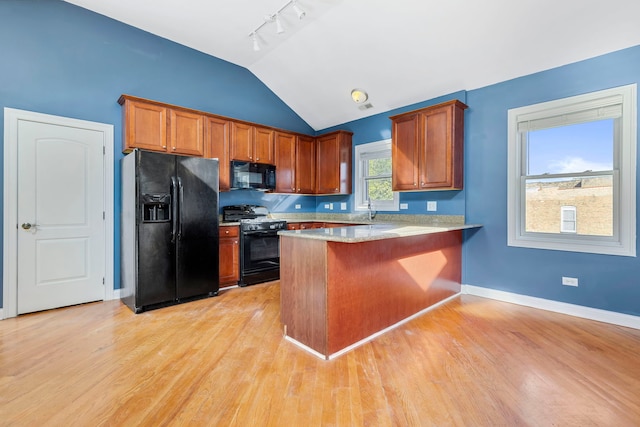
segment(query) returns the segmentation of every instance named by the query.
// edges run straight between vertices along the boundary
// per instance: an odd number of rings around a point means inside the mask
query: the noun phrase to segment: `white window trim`
[[[508,110],[508,245],[518,247],[626,256],[636,256],[636,156],[637,134],[637,85],[634,84],[567,98]],[[524,207],[521,179],[524,166],[522,160],[520,131],[524,122],[547,125],[551,121],[563,121],[563,114],[573,114],[586,108],[601,107],[604,111],[613,104],[622,104],[622,121],[620,146],[617,156],[619,175],[619,190],[617,194],[617,216],[618,230],[614,239],[602,239],[597,236],[592,237],[576,235],[572,233],[563,234],[525,233],[521,213]]]
[[[384,140],[368,143],[355,146],[355,199],[354,203],[356,211],[367,211],[368,208],[364,190],[364,170],[362,166],[362,156],[368,153],[383,151],[388,151],[391,158],[391,139]],[[399,211],[399,192],[393,191],[393,201],[381,204],[372,200],[372,209],[379,211]]]
[[[560,231],[563,233],[577,233],[577,211],[575,206],[562,206],[560,216]],[[571,212],[573,217],[571,220],[565,220],[565,216],[567,212]],[[565,227],[565,222],[571,221],[574,227],[570,228]]]

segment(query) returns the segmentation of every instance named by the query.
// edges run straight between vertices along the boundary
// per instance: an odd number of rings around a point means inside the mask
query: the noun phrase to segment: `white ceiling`
[[[267,23],[258,34],[262,49],[255,53],[249,34],[269,16],[282,7],[288,0],[66,0],[72,3],[249,69],[312,127],[318,130],[461,90],[469,90],[640,44],[640,0],[438,0],[298,0],[297,5],[306,12],[306,17],[300,21],[290,6],[280,15],[286,32],[277,36],[274,23]],[[362,112],[349,96],[353,88],[365,89],[374,108]]]

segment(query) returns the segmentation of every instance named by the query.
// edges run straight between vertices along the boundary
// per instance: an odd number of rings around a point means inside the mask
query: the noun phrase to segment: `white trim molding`
[[[114,291],[114,133],[114,125],[106,124],[15,109],[4,107],[4,163],[3,210],[3,272],[2,276],[3,290],[3,306],[0,310],[0,319],[8,318],[17,316],[17,258],[16,254],[17,240],[17,160],[18,122],[22,120],[95,130],[103,133],[104,154],[103,158],[105,231],[105,257],[104,300],[116,299],[119,293]]]
[[[640,317],[621,313],[566,303],[535,297],[518,294],[487,288],[469,285],[462,285],[462,294],[472,295],[496,300],[544,310],[597,321],[640,330]]]

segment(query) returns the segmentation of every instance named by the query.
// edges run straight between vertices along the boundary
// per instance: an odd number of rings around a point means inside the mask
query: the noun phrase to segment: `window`
[[[549,102],[509,110],[508,165],[508,244],[512,246],[617,255],[635,256],[636,156],[636,84]]]
[[[564,233],[577,233],[577,225],[576,206],[561,206],[561,216],[560,220],[561,222],[560,227],[560,231]]]
[[[399,198],[397,192],[392,191],[391,172],[392,172],[391,149],[391,140],[379,141],[355,146],[356,164],[356,171],[355,190],[356,199],[355,206],[356,210],[367,210],[367,204],[370,199],[372,208],[378,211],[397,211],[399,206]]]

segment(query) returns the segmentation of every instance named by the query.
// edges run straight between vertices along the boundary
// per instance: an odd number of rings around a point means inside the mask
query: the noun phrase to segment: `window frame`
[[[637,123],[637,85],[633,84],[552,101],[516,108],[508,109],[508,189],[507,217],[508,227],[508,246],[636,257],[636,167]],[[612,108],[620,110],[618,133],[618,145],[614,144],[613,186],[614,208],[613,216],[614,230],[613,237],[579,235],[575,233],[538,233],[526,232],[524,227],[526,210],[525,201],[526,162],[525,153],[527,131],[569,125],[598,119],[591,117],[593,110],[611,115]],[[534,123],[535,128],[527,128],[528,123]]]
[[[577,233],[577,210],[575,206],[564,205],[566,206],[561,206],[560,221],[560,232],[563,233],[573,233],[573,234]],[[573,217],[572,219],[566,219],[564,214],[571,212]],[[574,226],[570,229],[568,229],[565,224],[570,223]]]
[[[391,159],[391,139],[387,139],[368,143],[355,145],[355,200],[354,207],[356,211],[367,211],[368,209],[365,189],[366,187],[366,180],[364,173],[363,162],[373,153],[383,153],[388,152],[388,159]],[[379,211],[399,211],[399,192],[393,190],[393,200],[386,202],[372,201],[372,209]],[[384,155],[377,158],[386,158],[387,156]],[[390,172],[389,179],[391,180],[392,175]]]

